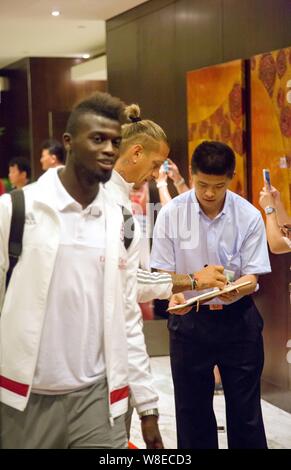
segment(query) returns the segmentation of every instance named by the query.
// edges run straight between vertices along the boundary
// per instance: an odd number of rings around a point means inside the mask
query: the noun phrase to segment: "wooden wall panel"
[[[138,41],[138,49],[139,53],[138,60],[138,77],[139,75],[138,88],[140,97],[139,102],[142,106],[143,116],[156,121],[163,127],[168,136],[176,134],[177,122],[175,119],[169,120],[169,116],[175,116],[176,109],[175,108],[177,89],[175,86],[175,61],[172,52],[175,45],[174,39],[175,27],[174,19],[175,17],[175,8],[174,4],[170,4],[166,8],[155,11],[150,17],[146,16],[139,20]],[[166,81],[162,77],[169,77]]]
[[[51,126],[49,124],[50,116],[54,115],[56,117],[54,121],[55,137],[59,138],[65,130],[55,127],[59,125],[63,126],[64,119],[57,119],[61,114],[70,112],[75,103],[89,96],[97,90],[107,91],[107,81],[72,81],[70,77],[70,68],[81,61],[79,59],[61,58],[28,58],[15,63],[2,70],[10,79],[10,90],[7,94],[7,101],[6,106],[9,112],[7,128],[8,136],[5,140],[5,146],[2,151],[2,140],[0,149],[4,156],[5,162],[4,166],[7,167],[7,161],[14,156],[22,155],[27,157],[31,160],[33,178],[37,178],[42,172],[39,160],[40,156],[40,146],[42,141],[50,137]]]
[[[255,296],[256,303],[264,318],[265,326],[264,330],[265,352],[265,360],[264,376],[270,382],[284,388],[289,385],[288,370],[288,365],[286,360],[287,348],[286,346],[288,338],[288,318],[291,314],[288,289],[289,277],[289,267],[291,264],[291,254],[270,256],[272,268],[272,273],[260,278],[260,291]],[[278,312],[278,306],[281,306],[281,313]],[[268,290],[270,295],[266,295]],[[277,288],[280,284],[280,289]]]
[[[139,77],[138,52],[138,28],[136,23],[131,23],[131,22],[122,26],[121,31],[118,29],[113,29],[107,37],[106,54],[107,52],[107,65],[111,75],[108,78],[108,88],[112,94],[118,96],[127,103],[135,102],[139,102]]]
[[[40,146],[43,140],[47,139],[50,135],[49,120],[49,114],[55,113],[69,112],[77,102],[89,96],[97,90],[105,91],[107,87],[106,82],[102,81],[75,81],[71,80],[70,71],[72,66],[80,63],[80,59],[54,58],[31,58],[29,62],[31,106],[32,122],[32,134],[31,157],[34,164],[34,175],[38,177],[41,173],[41,168],[39,160],[40,156]],[[59,137],[65,129],[60,129],[56,131]]]
[[[290,46],[291,44],[291,2],[288,0],[242,0],[244,1],[223,0],[222,19],[222,32],[224,61],[231,60],[238,58],[249,58],[255,54]]]
[[[259,279],[260,287],[259,293],[255,295],[255,301],[264,319],[264,331],[265,363],[263,375],[264,380],[263,387],[263,397],[269,401],[291,413],[291,364],[287,364],[287,343],[291,338],[291,311],[289,291],[291,258],[291,254],[285,254],[283,255],[270,255],[272,269],[272,273],[262,277]]]
[[[15,157],[22,156],[30,159],[29,111],[28,98],[28,60],[23,60],[15,63],[15,67],[11,66],[2,71],[1,74],[7,77],[9,81],[9,91],[2,94],[3,102],[0,107],[1,111],[1,121],[3,115],[5,130],[5,134],[0,139],[0,148],[1,170],[0,177],[7,177],[8,173],[8,164],[9,160]]]
[[[177,127],[177,136],[173,135],[169,136],[172,145],[177,148],[175,158],[182,170],[183,175],[187,180],[188,176],[188,144],[186,111],[187,107],[186,86],[186,72],[210,65],[214,65],[223,61],[222,50],[221,25],[221,12],[220,3],[215,0],[181,0],[176,2],[176,38],[174,51],[175,57],[175,72],[176,76],[175,83],[176,91],[175,116],[174,120],[180,124]]]

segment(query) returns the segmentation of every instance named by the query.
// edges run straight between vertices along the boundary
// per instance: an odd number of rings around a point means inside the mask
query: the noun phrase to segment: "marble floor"
[[[176,441],[175,418],[175,414],[173,392],[173,386],[171,376],[170,365],[168,355],[161,357],[155,357],[151,358],[151,366],[153,375],[155,379],[155,385],[160,398],[159,407],[160,414],[159,425],[165,448],[169,449],[173,449],[177,448]],[[291,449],[291,414],[280,409],[263,400],[262,401],[263,414],[269,449]],[[145,448],[140,429],[140,420],[134,411],[131,430],[131,442],[139,448]],[[214,397],[214,408],[217,420],[217,426],[225,426],[225,404],[223,395],[218,395]],[[219,448],[227,448],[227,440],[225,432],[219,432]]]

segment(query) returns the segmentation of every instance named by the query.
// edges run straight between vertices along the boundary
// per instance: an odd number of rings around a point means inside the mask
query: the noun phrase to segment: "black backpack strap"
[[[124,221],[124,245],[126,249],[127,250],[128,250],[132,242],[134,235],[134,220],[131,212],[123,206],[121,207]]]
[[[24,193],[22,189],[16,189],[18,190],[13,190],[10,194],[12,202],[12,214],[10,230],[8,249],[9,259],[9,267],[6,278],[6,289],[10,279],[14,268],[22,251],[22,241],[24,228],[25,216],[25,206]]]

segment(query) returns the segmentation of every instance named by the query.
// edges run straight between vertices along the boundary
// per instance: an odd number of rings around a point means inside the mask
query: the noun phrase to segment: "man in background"
[[[10,160],[9,165],[9,170],[8,177],[11,184],[14,189],[18,189],[22,188],[29,183],[31,175],[31,167],[29,162],[26,158],[22,157],[17,157]]]
[[[41,146],[41,156],[40,160],[43,172],[51,168],[55,168],[61,166],[65,164],[65,154],[63,146],[58,140],[50,139],[43,142]]]

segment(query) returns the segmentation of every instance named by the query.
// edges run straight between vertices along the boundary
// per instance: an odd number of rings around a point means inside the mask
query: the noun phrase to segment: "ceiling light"
[[[60,15],[60,11],[56,10],[55,10],[51,12],[51,15],[55,17],[56,17]]]
[[[87,54],[83,54],[82,57],[83,59],[87,59],[90,58],[90,54],[86,53]]]

